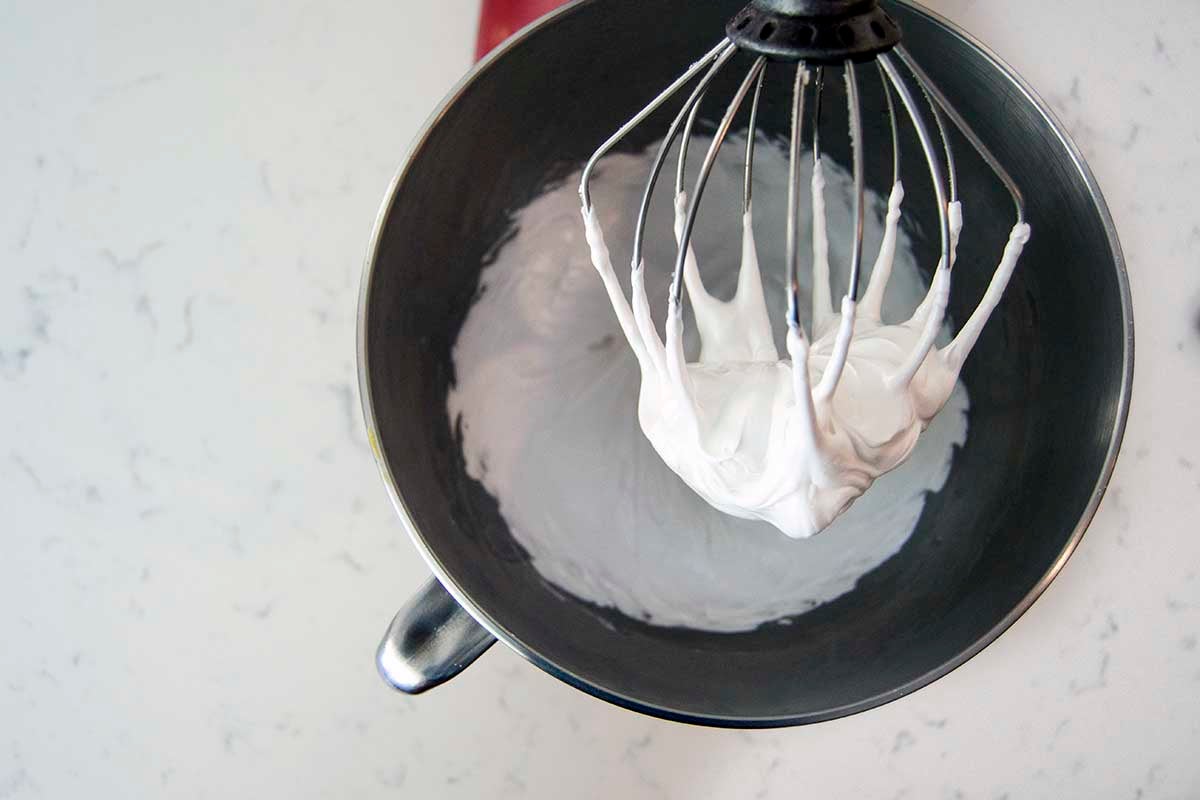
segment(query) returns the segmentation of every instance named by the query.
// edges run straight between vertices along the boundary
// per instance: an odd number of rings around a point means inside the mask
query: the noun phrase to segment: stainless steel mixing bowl
[[[510,534],[493,498],[467,474],[444,401],[455,376],[450,351],[475,294],[488,251],[508,229],[513,213],[584,161],[595,146],[716,41],[741,0],[584,0],[547,17],[504,45],[460,83],[422,131],[382,206],[363,279],[360,312],[359,368],[366,424],[389,492],[403,522],[437,577],[398,615],[378,654],[383,675],[403,690],[420,691],[453,675],[497,638],[555,676],[604,699],[661,717],[726,726],[769,726],[814,722],[860,711],[902,696],[949,672],[988,645],[1035,601],[1077,545],[1101,498],[1118,450],[1130,399],[1134,335],[1127,278],[1111,218],[1082,157],[1042,102],[1000,61],[962,31],[915,5],[888,3],[910,49],[1026,191],[1034,234],[1012,283],[962,375],[971,396],[970,433],[944,489],[929,498],[915,532],[899,553],[862,578],[854,590],[791,621],[733,635],[654,627],[581,601],[544,582]],[[1010,224],[1008,196],[979,160],[965,155],[958,164],[963,195],[973,208],[995,207],[1004,213],[972,213],[949,313],[961,321],[981,295]],[[906,225],[919,246],[934,251],[926,221],[936,216],[921,158],[905,160]],[[770,133],[787,131],[788,91],[765,91],[759,124]],[[882,142],[883,115],[868,117],[866,135]],[[879,191],[889,180],[885,163],[867,181]],[[971,269],[971,242],[992,243]],[[643,136],[657,136],[665,124],[642,126]],[[712,96],[729,97],[732,85],[716,85]],[[847,154],[834,148],[826,155],[844,164]]]

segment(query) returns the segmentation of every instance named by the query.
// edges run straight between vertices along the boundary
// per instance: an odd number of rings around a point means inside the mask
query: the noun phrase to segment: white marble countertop
[[[585,697],[498,646],[449,686],[412,700],[390,692],[376,676],[371,655],[390,614],[427,571],[395,519],[365,443],[355,387],[354,322],[359,271],[376,205],[411,135],[471,60],[476,1],[150,4],[145,1],[68,5],[20,0],[0,8],[0,419],[0,797],[579,798],[1179,798],[1200,796],[1200,413],[1200,232],[1192,193],[1200,183],[1200,126],[1193,83],[1200,70],[1200,5],[1190,0],[1151,3],[939,0],[930,4],[991,44],[1049,100],[1076,136],[1111,204],[1132,273],[1138,348],[1134,408],[1113,485],[1075,557],[1035,607],[984,653],[936,684],[871,713],[807,728],[761,732],[710,730],[657,721]]]

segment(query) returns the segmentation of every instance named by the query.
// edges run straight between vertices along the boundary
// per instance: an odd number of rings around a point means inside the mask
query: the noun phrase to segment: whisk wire
[[[632,118],[622,126],[599,147],[586,164],[581,177],[580,194],[584,208],[590,210],[592,206],[590,191],[591,176],[598,162],[619,142],[686,84],[711,64],[710,63],[726,50],[731,56],[737,47],[726,38],[695,63]]]
[[[877,59],[897,93],[917,133],[927,164],[936,197],[942,263],[948,266],[950,262],[950,242],[947,192],[938,155],[928,128],[909,89],[899,74],[889,54],[879,54]]]
[[[661,142],[650,172],[640,205],[635,227],[632,256],[632,264],[635,269],[641,265],[645,231],[649,208],[654,188],[665,162],[667,154],[678,133],[684,119],[688,118],[688,125],[681,143],[681,159],[680,174],[682,174],[682,163],[696,113],[708,87],[717,74],[733,55],[736,48],[728,47],[711,62],[708,71],[693,90],[687,101],[674,119],[664,140]],[[682,191],[681,184],[677,184],[677,192]]]
[[[919,340],[905,360],[887,380],[893,385],[908,385],[916,375],[932,348],[943,319],[949,295],[949,273],[953,258],[949,215],[950,209],[940,161],[928,127],[907,84],[902,80],[889,54],[882,54],[877,57],[888,75],[916,129],[926,159],[937,200],[938,217],[941,240],[941,258],[935,271],[927,301],[933,301],[926,311],[917,310],[926,315]]]
[[[670,301],[677,306],[681,299],[684,267],[691,236],[695,223],[700,202],[720,148],[727,137],[734,118],[754,82],[765,67],[766,56],[758,56],[725,112],[717,131],[707,151],[689,201],[689,206],[679,241],[671,287]]]
[[[788,212],[786,231],[787,265],[787,326],[803,340],[804,334],[799,317],[799,250],[798,231],[800,223],[800,211],[799,207],[801,140],[804,112],[805,88],[810,76],[804,61],[797,64],[793,87],[789,167]]]
[[[820,128],[824,82],[824,67],[818,66],[814,71],[814,76],[813,80],[814,86],[813,136],[812,149],[814,163],[821,158]]]
[[[743,207],[744,212],[750,212],[752,196],[753,159],[757,126],[757,118],[762,87],[766,73],[766,62],[760,70],[752,100],[747,132],[744,178]]]
[[[905,47],[898,45],[893,49],[927,94],[954,124],[1005,187],[1014,203],[1018,224],[1023,223],[1025,219],[1025,203],[1023,195],[1016,182],[957,109],[951,104],[945,95],[911,56]]]
[[[880,77],[882,90],[886,103],[886,113],[890,128],[892,152],[892,186],[899,182],[900,170],[900,152],[898,128],[893,100],[888,79],[881,65],[876,61],[876,66]]]
[[[685,189],[685,168],[689,147],[699,110],[704,98],[705,92],[701,91],[694,100],[690,99],[684,110],[690,105],[690,111],[687,115],[687,119],[680,145],[677,162],[675,188],[676,195],[683,193]]]
[[[853,63],[847,59],[844,72],[847,91],[847,101],[852,149],[852,154],[854,193],[854,232],[850,268],[849,284],[847,294],[852,301],[857,299],[859,278],[861,266],[865,218],[863,148],[863,136],[860,105],[857,80]]]
[[[928,105],[938,131],[939,137],[942,143],[945,158],[949,190],[949,198],[951,203],[958,202],[957,175],[954,154],[947,133],[943,117],[938,105],[931,96],[929,90],[929,85],[914,73],[913,77]]]
[[[1024,220],[1024,199],[1010,175],[902,45],[893,50],[909,74],[904,77],[888,51],[876,55],[891,135],[893,185],[899,192],[900,164],[899,124],[893,91],[898,97],[918,136],[936,198],[941,258],[930,295],[912,320],[927,320],[917,348],[893,378],[898,381],[910,381],[928,353],[943,315],[959,222],[953,205],[958,199],[957,170],[945,119],[949,118],[1006,187],[1016,207],[1018,225]],[[599,147],[585,166],[579,189],[585,210],[591,210],[590,182],[596,165],[616,144],[697,76],[705,73],[673,120],[666,138],[661,142],[642,197],[634,232],[633,269],[640,269],[650,201],[668,153],[682,130],[676,175],[678,249],[668,299],[677,306],[681,300],[684,271],[701,199],[719,152],[729,134],[733,120],[753,87],[744,162],[743,211],[748,214],[752,205],[755,138],[768,56],[758,55],[725,112],[706,153],[690,196],[684,192],[687,152],[701,104],[714,78],[740,48],[732,39],[724,39],[694,64]],[[813,337],[830,322],[832,311],[828,288],[827,246],[824,242],[824,204],[820,199],[821,119],[825,74],[821,63],[810,70],[804,59],[798,60],[793,88],[787,231],[788,327],[803,336],[799,314],[799,179],[805,97],[810,80],[814,85],[812,128],[814,244],[814,282]],[[854,230],[846,298],[851,316],[859,290],[866,209],[862,108],[855,65],[850,57],[843,62],[852,153],[853,207]],[[918,104],[909,82],[917,85],[932,115],[939,140],[936,144],[922,108]],[[922,311],[932,301],[932,316]]]

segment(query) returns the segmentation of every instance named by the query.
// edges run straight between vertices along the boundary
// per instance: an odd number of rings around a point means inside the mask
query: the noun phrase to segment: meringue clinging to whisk
[[[898,42],[899,31],[873,3],[853,25],[834,13],[847,4],[839,0],[809,5],[828,6],[829,19],[798,18],[778,10],[787,3],[759,0],[730,21],[731,39],[716,46],[599,148],[584,170],[580,187],[586,236],[592,259],[642,374],[637,414],[643,431],[663,461],[712,506],[734,516],[768,521],[790,537],[803,538],[822,531],[881,475],[905,462],[926,426],[948,399],[964,362],[1000,300],[1029,235],[1019,191],[991,153]],[[787,239],[787,358],[775,352],[754,239],[752,201],[755,126],[768,60],[794,60]],[[934,346],[946,313],[963,216],[944,113],[991,167],[1013,197],[1017,218],[984,297],[953,340],[942,349]],[[631,267],[631,299],[625,296],[611,261],[590,195],[590,177],[599,160],[655,110],[700,76],[674,119],[654,161],[638,213]],[[888,325],[879,314],[891,269],[904,194],[893,92],[898,96],[919,138],[936,195],[941,255],[926,296],[906,321]],[[739,109],[752,93],[745,161],[741,259],[735,296],[725,303],[705,291],[691,237],[706,182]],[[855,211],[847,293],[835,307],[831,295],[819,119],[825,70],[838,65],[845,81],[852,149]],[[876,59],[891,127],[893,178],[883,238],[865,294],[858,300],[864,224],[864,148],[857,74],[865,57]],[[671,144],[682,133],[675,189],[675,235],[678,246],[663,337],[656,329],[645,288],[642,243],[651,195]],[[684,185],[684,164],[699,105],[712,81],[740,49],[754,51],[753,62],[721,120],[690,193]],[[798,293],[801,144],[809,85],[813,85],[811,213],[813,291],[809,333],[802,324]],[[702,343],[699,362],[686,363],[683,349],[682,291],[686,288]],[[797,46],[799,34],[776,42],[778,32],[813,22],[816,45]],[[925,97],[941,143],[939,148],[909,83]],[[869,31],[880,34],[872,46],[857,42]],[[837,37],[824,37],[822,25],[831,26]]]

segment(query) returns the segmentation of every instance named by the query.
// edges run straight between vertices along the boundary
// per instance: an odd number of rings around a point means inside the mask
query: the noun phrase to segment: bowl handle
[[[468,666],[495,642],[495,638],[466,612],[442,586],[436,578],[431,578],[395,615],[377,650],[376,661],[381,676],[393,687],[408,694],[417,694],[440,684],[456,675]]]

